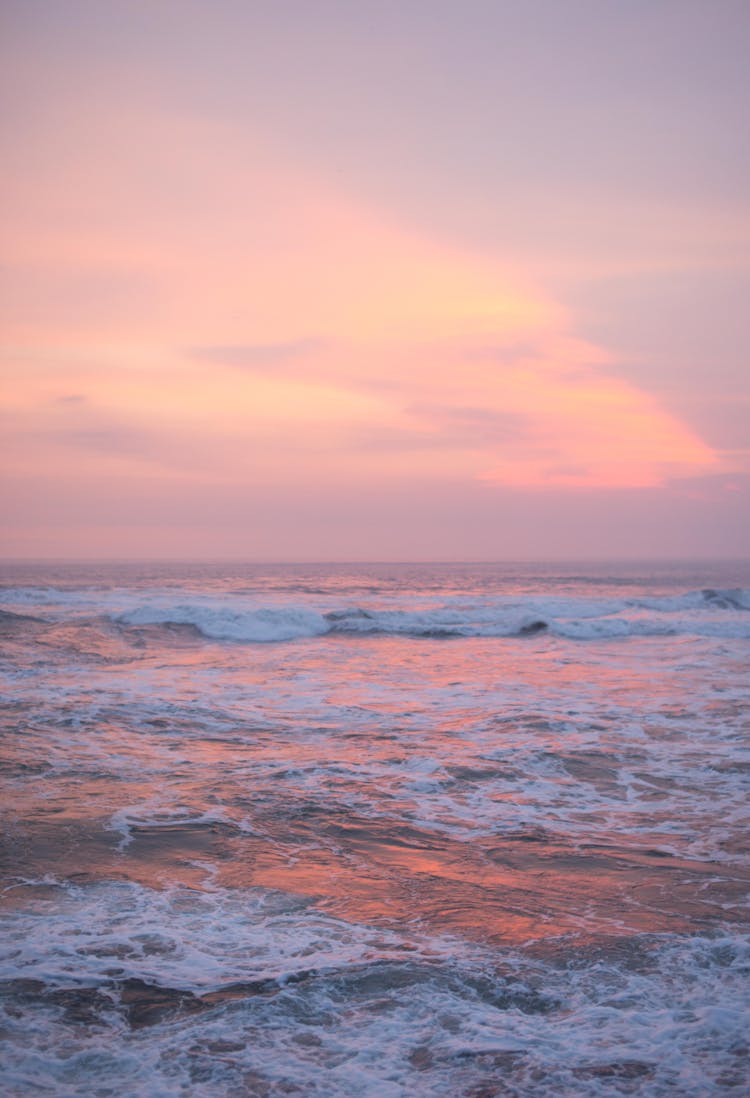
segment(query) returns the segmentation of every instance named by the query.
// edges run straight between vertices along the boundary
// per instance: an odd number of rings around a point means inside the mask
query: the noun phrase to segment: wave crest
[[[523,597],[515,600],[495,598],[420,608],[375,608],[354,606],[325,610],[305,606],[237,607],[224,600],[212,604],[142,605],[115,617],[126,626],[167,625],[191,626],[208,639],[257,643],[264,643],[308,639],[329,634],[359,636],[385,635],[435,639],[530,637],[549,634],[577,641],[675,635],[736,638],[750,638],[750,590],[705,590],[673,596],[620,600],[597,600]]]
[[[477,594],[446,597],[441,604],[429,603],[420,593],[390,595],[369,605],[336,604],[330,597],[310,596],[294,603],[280,600],[264,603],[231,593],[174,597],[175,593],[163,590],[103,592],[92,588],[54,591],[50,588],[8,588],[3,591],[0,606],[23,608],[23,620],[16,610],[4,609],[4,622],[14,624],[28,620],[33,609],[43,610],[45,623],[94,621],[102,615],[123,630],[155,628],[193,632],[194,636],[220,642],[273,643],[310,639],[331,634],[367,637],[377,635],[440,639],[481,637],[520,638],[549,635],[580,641],[675,635],[736,639],[750,638],[750,588],[707,588],[674,594],[603,598],[592,595],[513,595]]]

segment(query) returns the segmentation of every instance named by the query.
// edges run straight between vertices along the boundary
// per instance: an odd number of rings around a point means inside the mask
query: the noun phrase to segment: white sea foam
[[[273,642],[320,635],[329,631],[329,627],[322,615],[304,607],[264,607],[241,610],[230,607],[198,604],[178,604],[173,606],[142,606],[119,615],[117,620],[130,625],[171,623],[192,625],[209,638],[254,642]]]
[[[750,638],[750,616],[735,606],[717,608],[713,601],[696,601],[694,606],[677,599],[671,606],[648,606],[632,602],[592,604],[555,599],[532,599],[526,603],[446,605],[420,610],[352,608],[322,612],[301,606],[250,608],[246,609],[192,604],[142,606],[119,615],[117,620],[130,625],[178,623],[192,625],[208,638],[250,642],[268,642],[317,637],[326,634],[414,636],[427,638],[494,637],[524,637],[546,632],[571,639],[593,640],[648,636],[686,635],[735,638]]]
[[[401,606],[384,597],[372,605],[332,605],[330,596],[313,595],[303,604],[292,603],[287,597],[263,604],[245,595],[199,596],[188,601],[176,600],[170,592],[155,590],[145,601],[142,593],[122,590],[72,590],[20,587],[0,591],[0,605],[24,607],[62,616],[103,613],[124,626],[188,625],[211,640],[253,643],[270,643],[313,638],[329,634],[414,636],[430,638],[453,637],[523,637],[545,632],[575,640],[617,639],[633,637],[678,635],[741,639],[750,637],[750,590],[744,588],[695,590],[673,595],[618,598],[543,596],[510,597],[489,595],[479,600],[456,596],[437,604],[427,597],[401,595]]]
[[[181,804],[173,806],[165,806],[164,798],[155,797],[152,801],[135,805],[129,805],[118,810],[110,817],[108,828],[123,835],[117,849],[124,850],[132,841],[134,832],[139,828],[152,830],[161,828],[168,829],[177,826],[223,824],[231,822],[225,810],[220,807],[204,810]]]
[[[749,605],[747,571],[737,567],[663,581],[517,578],[500,584],[458,567],[435,576],[431,568],[348,578],[330,568],[318,583],[288,571],[283,586],[186,577],[176,568],[151,582],[124,565],[109,586],[67,587],[62,566],[35,587],[4,589],[0,605],[46,619],[32,627],[10,618],[2,623],[6,794],[1,809],[12,877],[4,895],[4,1086],[13,1095],[103,1098],[301,1094],[315,1098],[443,1098],[504,1092],[524,1098],[610,1098],[621,1093],[663,1098],[743,1092],[748,1074],[745,1009],[750,962],[745,938],[748,812],[747,698]],[[575,927],[583,938],[504,948],[506,911],[520,936]],[[262,879],[317,893],[314,898],[245,885]],[[152,995],[157,1007],[145,1021],[131,1004]],[[597,951],[583,941],[592,934],[618,937]],[[698,932],[640,937],[643,927]],[[162,884],[158,892],[125,877]]]
[[[85,887],[55,884],[48,899],[35,899],[30,909],[19,909],[2,918],[5,931],[0,953],[5,979],[37,979],[52,987],[99,985],[112,978],[112,967],[116,963],[117,979],[136,979],[198,993],[243,980],[275,979],[283,983],[300,968],[333,968],[370,959],[403,956],[404,936],[346,923],[317,911],[306,898],[265,889],[209,890],[173,889],[157,891],[128,882],[109,882]],[[50,890],[50,877],[37,883]]]
[[[64,887],[5,918],[4,967],[11,984],[6,991],[4,1079],[12,1094],[32,1094],[39,1088],[69,1096],[175,1096],[189,1092],[221,1097],[250,1086],[250,1093],[305,1093],[320,1098],[348,1098],[354,1092],[370,1098],[477,1093],[501,1077],[508,1092],[535,1098],[557,1095],[608,1098],[613,1094],[676,1096],[741,1092],[747,1069],[746,1015],[750,944],[745,936],[718,931],[712,936],[659,935],[593,951],[570,944],[545,961],[521,950],[482,951],[457,939],[427,940],[331,919],[295,896],[261,890],[203,893],[182,890],[157,893],[135,885],[111,883],[76,889]],[[131,1030],[120,989],[136,985],[148,1001],[148,987],[168,990],[172,1006]],[[64,1012],[83,1002],[71,1021]]]

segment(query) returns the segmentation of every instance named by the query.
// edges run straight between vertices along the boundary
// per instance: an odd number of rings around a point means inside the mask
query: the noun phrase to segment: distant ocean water
[[[750,1093],[748,893],[750,889],[750,564],[402,565],[56,564],[4,564],[0,601],[3,752],[0,1034],[5,1092],[20,1096],[316,1096],[324,1098],[665,1095],[737,1095]]]

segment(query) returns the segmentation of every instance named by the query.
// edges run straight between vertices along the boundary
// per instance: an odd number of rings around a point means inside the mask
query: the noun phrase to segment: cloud
[[[319,338],[300,339],[265,343],[205,346],[196,346],[188,348],[186,354],[193,359],[248,370],[266,370],[280,365],[284,366],[308,358],[325,348],[326,342]]]
[[[641,387],[619,380],[604,350],[580,339],[566,307],[524,273],[487,254],[462,250],[443,239],[418,237],[411,228],[385,219],[301,168],[279,162],[249,133],[202,122],[200,126],[135,111],[119,121],[117,165],[82,134],[57,188],[62,206],[57,215],[70,229],[62,240],[27,236],[46,210],[47,188],[25,192],[16,241],[18,252],[54,253],[55,268],[137,270],[149,274],[151,291],[132,316],[115,310],[86,325],[87,282],[76,288],[77,309],[52,310],[45,321],[15,328],[14,343],[46,352],[49,360],[18,361],[14,409],[47,430],[48,452],[18,446],[19,464],[48,462],[56,477],[77,476],[93,455],[108,455],[109,468],[137,467],[145,481],[156,463],[178,476],[247,485],[252,494],[260,483],[278,485],[280,499],[302,480],[330,484],[444,483],[448,479],[485,488],[644,487],[721,468],[713,451]],[[39,406],[63,394],[45,423]],[[104,209],[92,215],[91,195],[105,194]],[[173,179],[191,182],[176,202]],[[247,210],[263,209],[262,226]],[[111,128],[111,115],[103,111],[100,124]]]
[[[45,440],[64,446],[86,449],[105,454],[142,456],[153,449],[155,439],[151,434],[138,428],[110,425],[112,426],[74,428],[53,430],[44,433]]]
[[[479,449],[492,448],[501,443],[517,442],[527,437],[531,427],[530,416],[524,413],[468,406],[447,406],[435,403],[416,403],[408,406],[407,411],[432,429],[444,445],[457,445]]]
[[[528,339],[526,340],[511,340],[505,343],[499,342],[494,345],[479,346],[475,347],[470,346],[461,352],[461,357],[467,359],[478,362],[511,363],[519,359],[537,356],[542,349],[538,341]]]

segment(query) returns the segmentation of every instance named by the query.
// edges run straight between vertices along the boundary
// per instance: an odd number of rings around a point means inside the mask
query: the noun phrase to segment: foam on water
[[[742,1094],[748,1077],[748,996],[750,583],[746,567],[571,571],[463,566],[283,569],[156,565],[18,568],[1,592],[3,743],[2,851],[9,869],[1,896],[3,1082],[14,1098],[134,1098],[295,1094],[320,1098],[444,1098],[666,1096]]]
[[[31,1086],[59,1095],[153,1095],[253,1093],[300,1093],[337,1098],[351,1095],[476,1094],[502,1079],[504,1093],[529,1096],[638,1094],[659,1095],[739,1093],[750,1065],[746,1033],[747,981],[750,974],[750,940],[735,934],[645,936],[622,945],[551,951],[481,951],[460,941],[394,933],[332,919],[298,897],[262,890],[155,892],[125,883],[75,888],[44,884],[40,894],[6,920],[4,1024],[8,1039],[5,1078],[15,1094]],[[40,892],[30,881],[20,888]]]
[[[393,596],[382,595],[371,605],[333,605],[328,594],[311,595],[305,604],[290,603],[288,596],[280,602],[258,604],[257,598],[229,593],[220,597],[198,595],[189,602],[175,600],[173,592],[154,590],[145,603],[141,593],[124,590],[71,590],[17,587],[0,591],[0,604],[81,616],[96,609],[109,615],[112,621],[128,626],[160,625],[189,625],[209,639],[251,643],[269,643],[319,637],[329,633],[426,637],[523,637],[545,631],[567,638],[585,640],[638,636],[683,635],[750,638],[750,590],[744,588],[695,590],[669,596],[620,598],[539,596],[512,597],[483,596],[480,602],[459,595],[435,605],[433,595],[400,593],[400,605],[388,605]]]
[[[298,798],[440,830],[462,840],[513,833],[520,827],[542,827],[576,841],[587,841],[593,827],[639,837],[671,853],[733,861],[745,857],[729,841],[748,824],[749,765],[743,683],[726,655],[720,679],[712,671],[698,695],[697,686],[707,671],[697,662],[689,668],[694,694],[691,707],[678,710],[683,673],[672,663],[661,667],[662,701],[656,705],[640,692],[641,677],[652,672],[657,652],[648,648],[634,688],[599,686],[565,678],[565,665],[547,664],[542,684],[527,657],[496,684],[494,650],[484,640],[471,657],[475,674],[463,683],[413,679],[407,664],[384,681],[371,674],[366,652],[354,652],[347,691],[342,697],[340,652],[316,668],[295,662],[282,674],[261,663],[250,680],[242,652],[220,668],[172,667],[166,678],[161,666],[130,671],[113,685],[111,668],[87,669],[84,682],[71,682],[66,669],[57,674],[46,666],[43,685],[33,678],[15,684],[23,730],[19,766],[7,805],[66,788],[73,799],[82,782],[97,782],[90,799],[127,846],[133,826],[192,820],[223,821],[241,829],[254,826],[249,818],[262,804],[267,815]]]

